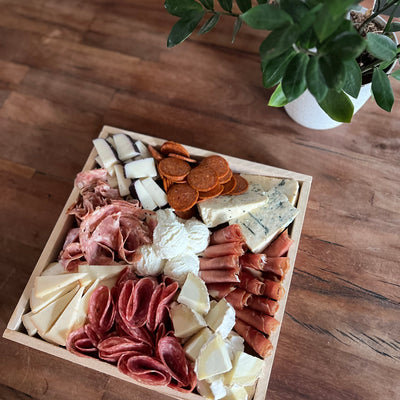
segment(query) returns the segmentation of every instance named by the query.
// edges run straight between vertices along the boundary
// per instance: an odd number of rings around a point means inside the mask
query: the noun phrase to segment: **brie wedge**
[[[187,356],[190,360],[194,362],[197,358],[203,345],[207,342],[212,335],[211,329],[205,327],[196,334],[189,339],[185,344],[183,348]]]
[[[173,325],[174,329],[174,334],[176,337],[183,338],[189,337],[198,332],[202,328],[206,326],[204,319],[200,314],[183,304],[179,304],[175,303],[171,308],[170,312]]]
[[[231,331],[235,323],[235,311],[233,307],[227,302],[225,298],[222,298],[209,312],[206,316],[205,320],[208,326],[216,333],[220,334],[223,339],[225,339]]]
[[[194,274],[189,272],[183,285],[179,295],[177,299],[178,302],[186,305],[197,312],[201,314],[205,314],[209,311],[210,307],[210,302],[208,293],[207,288],[203,280]]]
[[[240,351],[236,353],[232,364],[232,368],[229,372],[225,374],[225,383],[228,385],[232,385],[249,386],[253,385],[259,376],[263,365],[263,360]]]

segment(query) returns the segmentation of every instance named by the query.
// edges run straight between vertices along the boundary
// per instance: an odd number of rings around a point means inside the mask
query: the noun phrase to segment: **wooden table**
[[[166,49],[166,38],[176,19],[165,12],[161,0],[89,0],[0,0],[0,121],[1,143],[0,174],[1,178],[0,217],[1,260],[0,265],[1,331],[6,324],[73,185],[73,179],[82,166],[102,125],[107,124],[311,175],[314,179],[293,279],[268,392],[267,399],[400,399],[400,276],[399,272],[400,178],[400,83],[394,82],[396,101],[392,114],[381,111],[371,99],[350,123],[328,131],[314,131],[299,126],[288,117],[283,109],[268,108],[266,104],[271,91],[262,88],[257,50],[263,34],[243,27],[234,45],[230,44],[231,19],[224,19],[215,30],[203,37],[196,37],[173,49]],[[135,393],[130,385],[1,338],[0,343],[0,399],[158,399],[150,392]]]

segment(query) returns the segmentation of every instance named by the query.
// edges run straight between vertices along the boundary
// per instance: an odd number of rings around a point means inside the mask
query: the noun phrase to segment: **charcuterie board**
[[[160,386],[149,386],[134,380],[121,372],[114,366],[93,358],[82,358],[68,351],[64,347],[56,346],[41,339],[37,336],[29,336],[22,323],[22,317],[29,309],[29,300],[35,280],[49,264],[56,259],[62,248],[66,236],[73,224],[73,216],[66,214],[69,207],[78,199],[79,190],[74,188],[57,222],[30,278],[3,335],[9,339],[22,344],[109,375],[131,382],[135,385],[135,390],[140,391],[142,387],[156,391],[172,398],[187,399],[201,399],[200,395],[193,393],[181,393],[171,388]],[[224,155],[223,156],[228,162],[233,172],[242,174],[257,175],[293,180],[297,182],[299,188],[296,203],[298,213],[293,222],[289,225],[288,230],[293,243],[289,250],[288,255],[291,264],[282,283],[285,295],[280,299],[279,309],[275,316],[278,321],[282,322],[301,232],[311,185],[312,178],[306,175]],[[272,352],[264,361],[261,373],[258,379],[253,398],[257,400],[261,400],[265,397],[279,335],[280,325],[270,337],[273,348]],[[133,140],[137,140],[154,147],[159,147],[165,140],[112,127],[105,126],[98,137],[102,139],[121,133],[130,136]],[[209,151],[196,148],[185,145],[191,156],[199,160],[206,157],[216,154]],[[85,171],[95,168],[97,151],[93,149],[83,169]]]

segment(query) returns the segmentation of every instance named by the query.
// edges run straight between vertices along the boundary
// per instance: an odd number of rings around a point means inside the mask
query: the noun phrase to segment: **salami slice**
[[[210,238],[210,245],[232,242],[240,241],[245,242],[245,238],[242,234],[241,229],[239,224],[233,224],[218,230],[213,233]]]
[[[105,286],[99,286],[93,293],[90,298],[89,305],[88,314],[88,318],[92,328],[97,332],[106,332],[110,331],[114,323],[116,311],[116,308],[114,304],[114,301],[109,288]]]
[[[80,191],[87,189],[86,190],[92,186],[96,185],[97,181],[101,180],[102,181],[106,181],[108,173],[107,169],[103,168],[98,168],[100,169],[95,169],[78,173],[75,179],[74,184]]]
[[[244,253],[244,248],[245,244],[239,240],[235,242],[230,242],[212,245],[206,248],[203,253],[204,257],[212,258],[217,257],[232,255],[238,256],[242,256]]]
[[[96,346],[94,346],[91,339],[87,335],[85,331],[85,327],[81,327],[81,328],[70,333],[68,337],[66,343],[66,349],[74,354],[81,356],[92,357],[97,357],[98,352]]]
[[[78,266],[84,262],[83,258],[83,254],[79,242],[72,242],[65,246],[65,247],[61,252],[59,257],[59,261],[65,270],[69,272],[73,272],[77,270]]]
[[[131,339],[133,338],[115,336],[102,340],[97,346],[99,354],[99,358],[112,363],[117,363],[120,357],[125,354],[129,352],[135,352],[139,355],[151,355],[153,351],[152,347],[145,343],[139,341],[135,341]]]

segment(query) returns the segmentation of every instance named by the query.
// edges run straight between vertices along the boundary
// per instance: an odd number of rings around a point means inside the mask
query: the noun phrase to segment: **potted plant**
[[[175,46],[186,39],[200,26],[198,34],[205,34],[215,27],[221,17],[235,18],[232,43],[244,23],[255,29],[270,31],[259,47],[263,82],[266,88],[276,87],[269,100],[269,105],[275,107],[284,106],[291,117],[298,107],[304,119],[297,122],[310,127],[321,129],[335,126],[343,122],[350,122],[354,113],[360,106],[356,101],[363,87],[364,103],[372,92],[377,105],[390,113],[393,105],[394,97],[389,76],[400,81],[400,70],[391,72],[394,64],[400,56],[400,50],[393,32],[400,30],[400,23],[393,22],[393,14],[400,5],[400,0],[377,0],[374,11],[360,8],[357,0],[258,0],[256,5],[250,0],[235,0],[236,4],[231,0],[203,0],[165,0],[165,7],[169,13],[180,18],[170,32],[167,43],[168,47]],[[317,112],[313,110],[309,116],[304,113],[310,108],[303,103],[310,98],[326,120],[322,124],[317,121],[315,127],[307,120]],[[393,11],[387,22],[378,16],[391,7]]]

